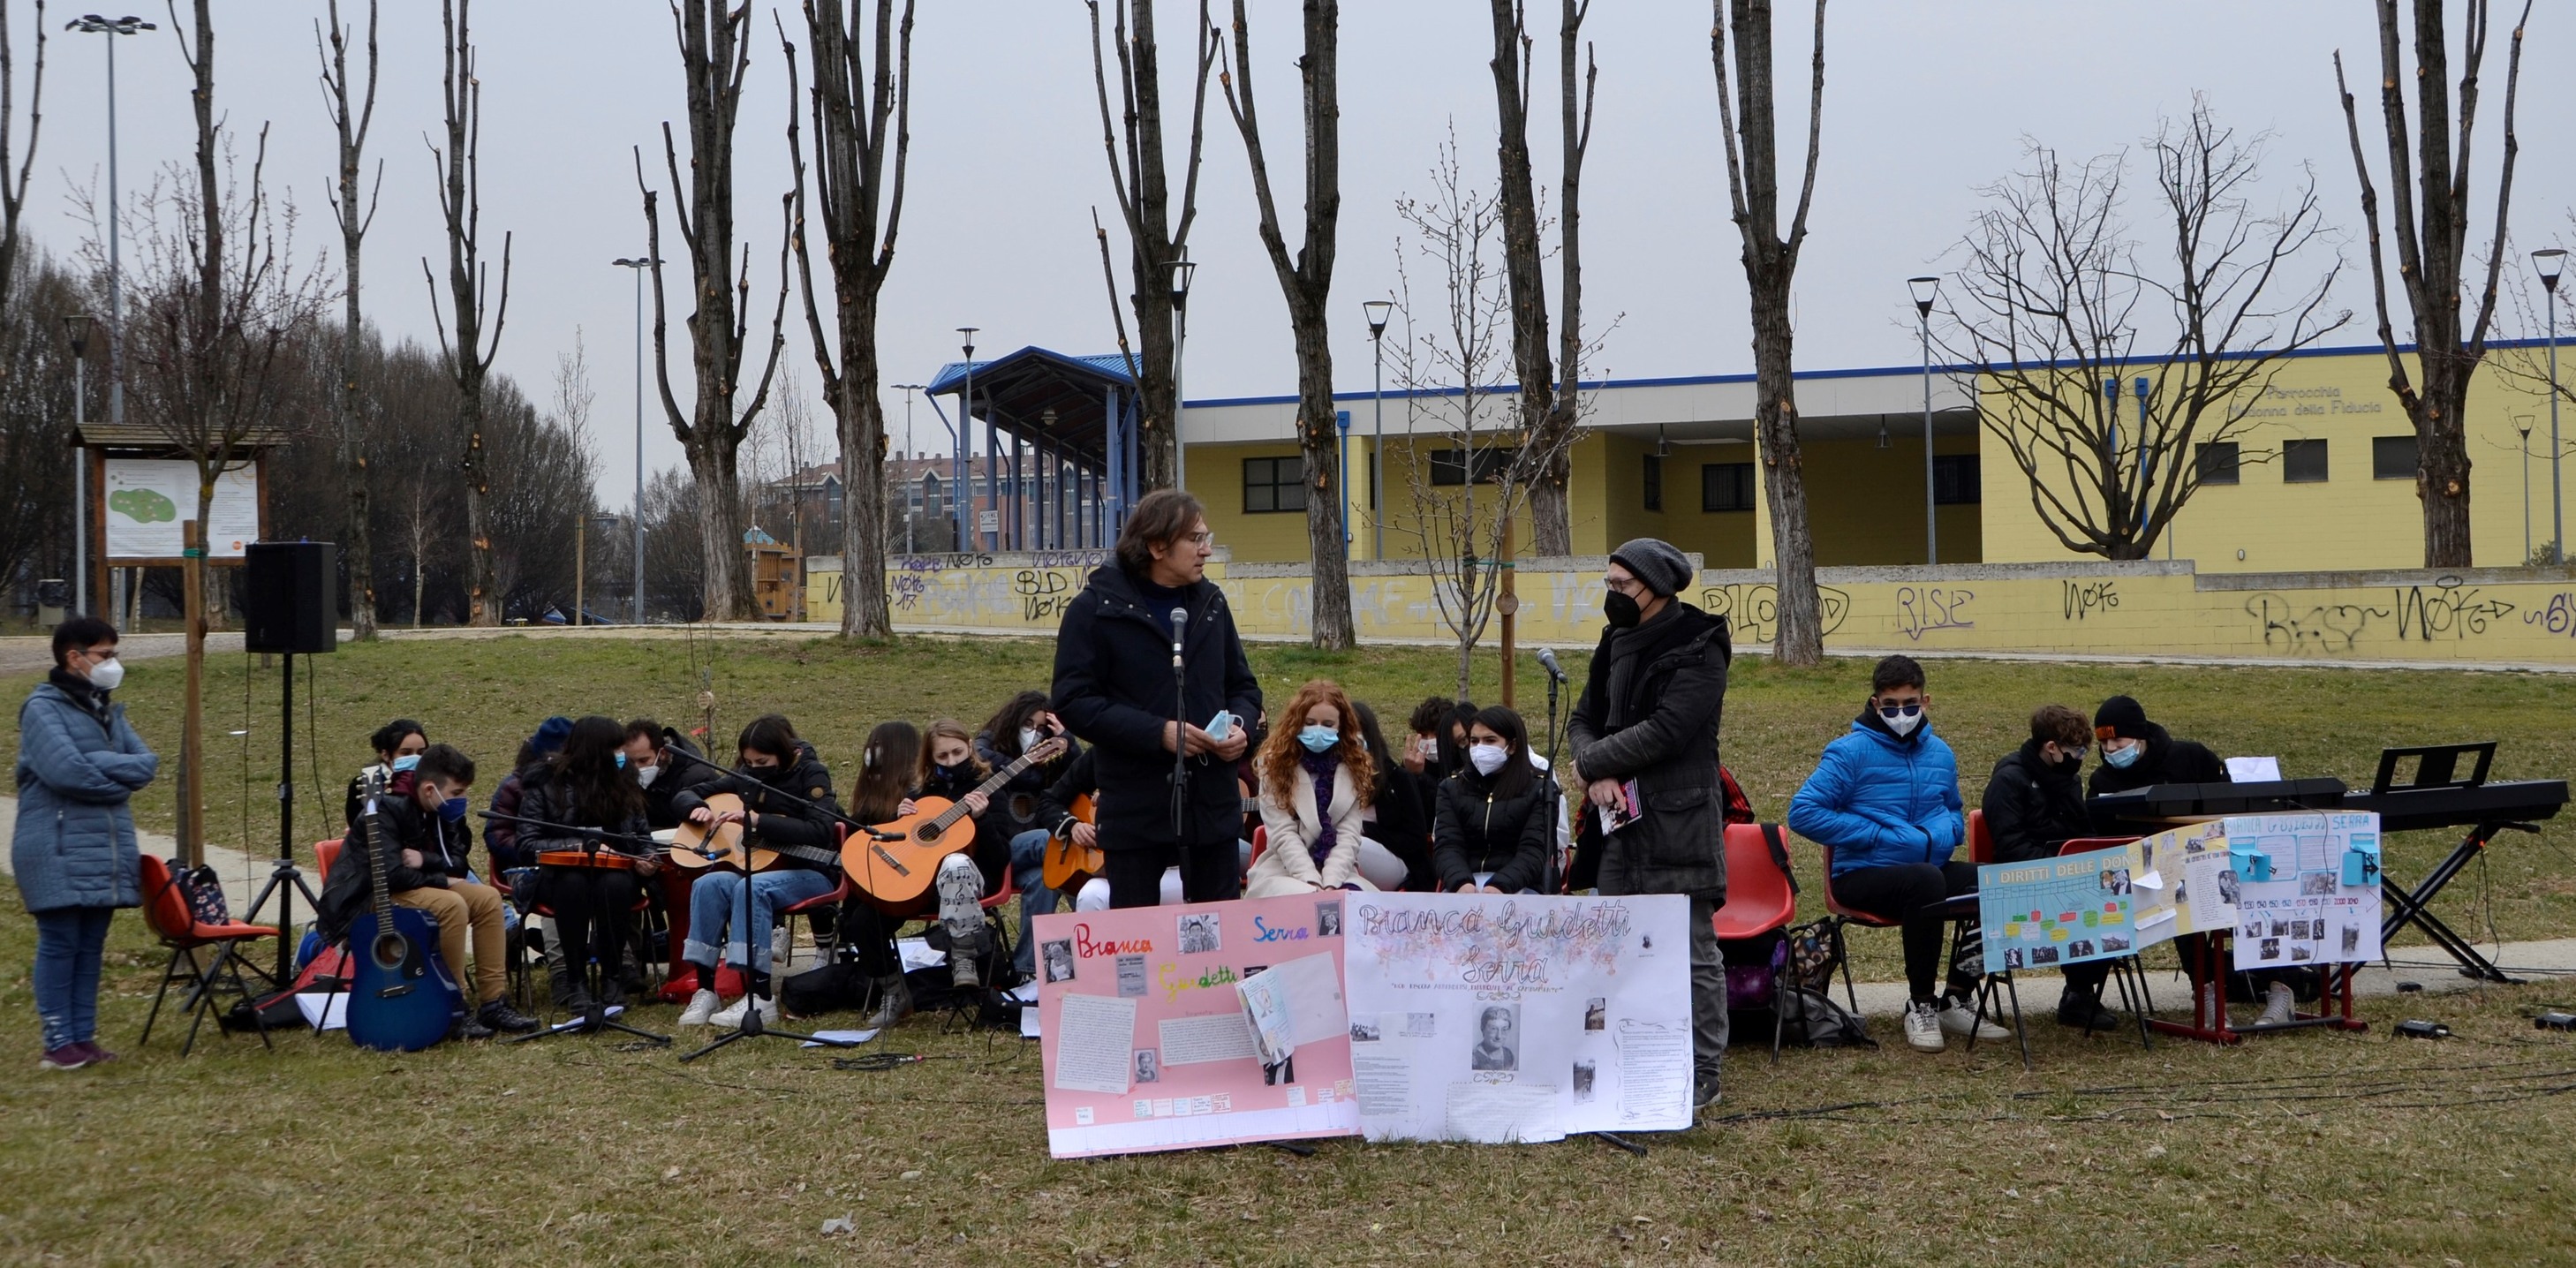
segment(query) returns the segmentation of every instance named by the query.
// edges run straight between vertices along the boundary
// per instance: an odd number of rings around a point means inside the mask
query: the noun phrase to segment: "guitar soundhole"
[[[923,823],[916,831],[915,835],[917,840],[925,844],[936,843],[943,832],[940,826],[935,823]]]
[[[371,957],[378,967],[389,970],[399,969],[406,958],[406,943],[398,933],[388,931],[380,934],[373,940],[371,947]]]

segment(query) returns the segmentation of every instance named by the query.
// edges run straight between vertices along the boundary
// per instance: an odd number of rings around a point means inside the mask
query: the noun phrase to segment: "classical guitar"
[[[841,867],[843,855],[829,848],[767,842],[746,846],[742,821],[724,822],[711,831],[707,825],[684,821],[675,829],[669,857],[674,864],[685,870],[718,869],[759,873],[776,868],[784,857],[827,868]],[[705,807],[719,817],[740,814],[744,809],[738,794],[718,793],[705,798]]]
[[[1101,872],[1105,866],[1105,855],[1097,843],[1089,846],[1080,845],[1069,835],[1050,837],[1042,861],[1042,882],[1047,888],[1060,892],[1070,892]],[[1093,798],[1089,795],[1078,796],[1068,809],[1072,818],[1084,824],[1096,824]]]
[[[852,833],[843,846],[840,860],[853,885],[879,904],[892,908],[907,908],[928,894],[940,859],[973,847],[976,830],[963,802],[927,796],[916,801],[913,814]],[[998,770],[973,791],[989,798],[1024,770],[1053,759],[1066,748],[1063,738],[1046,740]]]
[[[385,876],[383,832],[377,802],[383,793],[384,775],[371,770],[364,790],[363,843],[370,879],[370,908],[353,919],[346,944],[355,950],[345,1028],[355,1045],[381,1051],[420,1051],[446,1038],[464,1012],[465,1000],[449,969],[435,955],[436,924],[423,912],[393,905]]]

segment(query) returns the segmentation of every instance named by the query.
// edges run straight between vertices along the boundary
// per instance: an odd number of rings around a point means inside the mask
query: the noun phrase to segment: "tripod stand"
[[[293,859],[293,738],[292,725],[294,652],[282,653],[281,751],[278,799],[280,809],[278,853],[267,880],[252,901],[243,920],[254,923],[273,894],[278,899],[278,912],[273,924],[279,930],[277,982],[292,982],[293,930],[291,916],[293,894],[301,891],[311,911],[318,911],[318,898],[305,882]]]
[[[508,1038],[504,1043],[521,1043],[564,1034],[594,1034],[604,1031],[614,1031],[634,1036],[658,1047],[672,1044],[672,1037],[651,1032],[610,1017],[602,998],[607,973],[618,971],[616,965],[598,964],[595,977],[592,968],[595,957],[585,955],[579,965],[567,963],[569,970],[583,975],[588,989],[584,993],[589,1002],[582,1015],[544,1029]],[[655,844],[650,839],[487,811],[483,817],[583,838],[585,853],[596,857],[602,845],[612,841],[649,849]],[[549,943],[557,935],[549,928]]]

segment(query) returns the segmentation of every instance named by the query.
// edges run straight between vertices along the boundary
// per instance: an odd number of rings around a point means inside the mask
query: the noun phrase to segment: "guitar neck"
[[[379,921],[379,928],[387,927],[385,923],[390,911],[389,890],[383,860],[381,816],[377,805],[380,794],[371,790],[367,796],[366,807],[361,819],[370,876],[371,906]]]
[[[980,794],[989,798],[1030,766],[1040,761],[1050,745],[1024,754],[1000,769],[971,792],[969,796]],[[959,798],[956,803],[934,818],[933,822],[942,832],[967,814],[964,804],[966,798]]]

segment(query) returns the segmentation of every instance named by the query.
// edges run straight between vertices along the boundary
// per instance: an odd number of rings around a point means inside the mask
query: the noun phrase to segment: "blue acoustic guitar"
[[[348,940],[354,967],[346,1013],[348,1035],[357,1046],[382,1051],[420,1051],[445,1039],[464,1012],[464,997],[449,970],[434,954],[436,923],[422,912],[392,904],[386,880],[381,822],[377,804],[385,776],[378,772],[369,777],[361,820],[370,879],[370,909],[353,919]]]

